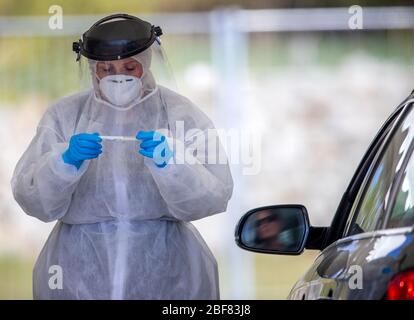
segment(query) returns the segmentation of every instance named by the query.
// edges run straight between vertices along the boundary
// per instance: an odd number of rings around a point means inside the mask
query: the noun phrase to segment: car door
[[[410,228],[401,228],[389,229],[388,217],[394,206],[398,192],[392,191],[398,189],[403,173],[412,153],[414,130],[414,122],[413,99],[408,99],[400,107],[397,115],[382,129],[383,133],[379,135],[371,148],[371,154],[366,155],[351,183],[354,189],[355,196],[351,197],[347,192],[342,200],[330,230],[331,239],[327,241],[329,246],[324,249],[304,276],[294,287],[289,295],[289,299],[380,299],[384,294],[387,284],[398,266],[398,257],[389,254],[395,250],[405,242],[408,246],[407,236],[410,232]],[[355,178],[360,180],[359,184],[355,186]],[[344,206],[343,201],[349,202]]]

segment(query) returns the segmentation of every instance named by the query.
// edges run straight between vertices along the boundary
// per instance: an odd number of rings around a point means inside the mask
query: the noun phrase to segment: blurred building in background
[[[222,298],[284,298],[295,281],[309,266],[316,253],[307,251],[302,257],[283,257],[252,254],[238,249],[233,240],[235,223],[242,214],[253,207],[282,203],[300,203],[307,206],[312,224],[325,225],[329,223],[351,176],[375,132],[390,113],[413,90],[414,7],[382,7],[389,3],[377,1],[375,7],[365,7],[362,1],[363,29],[350,29],[349,20],[352,15],[346,2],[337,2],[342,7],[332,8],[332,2],[304,3],[302,8],[290,8],[293,1],[281,1],[277,9],[272,1],[258,1],[256,9],[242,2],[203,1],[204,5],[189,1],[187,7],[180,2],[177,7],[183,12],[170,12],[166,1],[153,1],[158,7],[139,8],[135,1],[127,1],[122,5],[104,5],[99,1],[89,1],[84,8],[60,1],[53,3],[41,1],[25,6],[2,0],[0,6],[0,298],[31,298],[31,268],[53,224],[45,224],[25,215],[12,198],[10,181],[14,167],[35,133],[37,123],[45,110],[52,101],[82,89],[78,67],[70,46],[90,25],[105,14],[122,11],[139,16],[163,27],[162,41],[174,74],[179,92],[187,96],[212,118],[218,128],[257,132],[261,134],[260,154],[252,159],[259,162],[260,170],[252,175],[243,174],[243,168],[252,164],[232,165],[235,182],[235,191],[227,212],[195,222],[218,259]],[[54,3],[63,7],[63,29],[50,29],[48,7]],[[226,4],[239,6],[221,7]]]

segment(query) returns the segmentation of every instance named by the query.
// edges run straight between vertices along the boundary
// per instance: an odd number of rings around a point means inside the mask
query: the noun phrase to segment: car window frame
[[[358,190],[350,211],[342,234],[342,239],[353,235],[350,233],[353,225],[361,212],[361,207],[366,197],[368,189],[374,176],[377,171],[378,167],[381,163],[386,152],[391,144],[396,133],[399,129],[408,115],[409,114],[414,111],[414,99],[406,99],[400,112],[397,118],[391,123],[391,127],[386,135],[369,166],[368,170],[363,181]],[[396,177],[392,180],[389,197],[389,204],[386,209],[385,212],[380,215],[375,223],[375,227],[374,230],[361,232],[363,233],[375,231],[379,230],[384,227],[384,223],[391,207],[393,209],[394,204],[392,195],[395,196],[395,190],[392,194],[392,190],[396,188]],[[410,154],[408,151],[402,160],[404,164]],[[400,171],[397,176],[401,174]]]

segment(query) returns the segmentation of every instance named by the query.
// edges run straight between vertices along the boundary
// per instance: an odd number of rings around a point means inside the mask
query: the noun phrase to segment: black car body
[[[294,299],[414,299],[414,119],[414,91],[396,109],[381,128],[367,150],[340,202],[330,227],[313,227],[309,225],[306,209],[299,205],[284,205],[264,207],[252,210],[243,216],[236,229],[236,242],[240,247],[252,251],[277,254],[300,254],[305,249],[321,250],[321,252],[305,275],[294,286],[287,298]],[[261,225],[256,223],[248,225],[251,219],[261,220],[254,216],[262,213],[267,210],[267,222],[272,214],[280,219],[297,215],[295,231],[290,236],[295,242],[289,248],[265,247],[252,242],[245,234],[257,232]],[[284,215],[278,217],[282,210]]]

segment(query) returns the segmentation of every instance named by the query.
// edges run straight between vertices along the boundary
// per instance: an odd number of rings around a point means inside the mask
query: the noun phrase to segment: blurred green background
[[[414,30],[403,28],[353,31],[328,30],[315,32],[254,32],[247,35],[246,87],[244,91],[248,117],[254,127],[263,129],[266,138],[262,148],[263,165],[260,174],[244,178],[245,191],[239,211],[233,213],[237,219],[244,211],[260,205],[292,202],[307,204],[313,224],[326,226],[332,217],[343,191],[365,148],[382,121],[413,87]],[[13,200],[9,183],[14,166],[34,134],[37,123],[50,102],[80,89],[79,70],[70,46],[81,35],[19,36],[2,34],[0,40],[0,142],[4,147],[0,160],[0,299],[31,299],[31,272],[34,262],[51,227],[26,216]],[[231,279],[237,267],[243,271],[245,267],[229,260],[228,250],[239,250],[231,241],[234,225],[220,215],[196,224],[217,258],[219,265],[222,298],[242,297],[264,299],[285,299],[292,286],[311,264],[318,252],[308,252],[298,257],[285,257],[241,252],[242,258],[252,265],[240,282],[240,291],[244,290],[243,282],[252,282],[254,289],[250,292],[237,292],[238,288]],[[49,16],[48,9],[50,5],[61,5],[65,15],[104,15],[116,12],[125,12],[137,15],[174,12],[207,12],[226,7],[249,9],[333,7],[347,7],[354,3],[347,1],[238,1],[234,0],[186,1],[116,1],[26,1],[0,0],[0,17],[5,24],[8,18],[20,17]],[[219,117],[214,100],[222,80],[220,71],[215,70],[211,34],[164,34],[163,44],[181,92],[188,96],[215,120]],[[361,6],[411,5],[411,1],[358,1]],[[229,236],[225,241],[220,240],[223,233]],[[236,88],[239,83],[229,84]]]
[[[158,0],[146,1],[124,0],[120,3],[115,1],[103,1],[93,0],[89,1],[75,0],[57,0],[53,1],[43,0],[34,1],[28,0],[21,0],[17,2],[12,0],[0,0],[1,9],[2,15],[42,15],[47,12],[47,8],[51,5],[60,5],[64,7],[67,14],[96,14],[114,12],[121,10],[135,12],[164,12],[187,11],[202,11],[215,9],[219,7],[225,7],[236,6],[241,8],[250,9],[287,8],[337,7],[347,7],[356,4],[362,6],[389,6],[410,5],[413,3],[409,0],[397,0],[393,1],[385,0],[361,0],[357,2],[344,0],[337,0],[333,1],[327,0],[260,0],[253,1],[245,0],[207,0],[203,1],[197,0]]]

